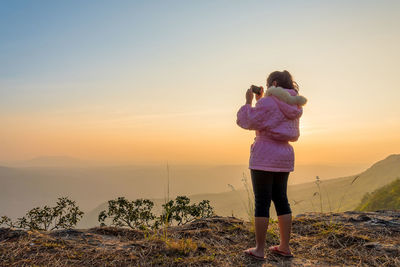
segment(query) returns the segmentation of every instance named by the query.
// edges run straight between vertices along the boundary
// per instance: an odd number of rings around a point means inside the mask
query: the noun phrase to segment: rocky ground
[[[293,233],[291,244],[295,257],[291,259],[287,259],[267,253],[266,261],[259,261],[243,254],[243,250],[254,245],[254,233],[250,223],[231,217],[216,217],[205,219],[199,219],[189,224],[161,229],[157,232],[133,230],[110,227],[101,227],[84,230],[62,230],[47,232],[28,231],[0,228],[0,266],[30,266],[35,265],[44,266],[345,266],[400,266],[400,211],[385,211],[375,212],[309,213],[297,216],[293,222]],[[277,225],[274,221],[268,231],[267,246],[277,244],[279,238]]]

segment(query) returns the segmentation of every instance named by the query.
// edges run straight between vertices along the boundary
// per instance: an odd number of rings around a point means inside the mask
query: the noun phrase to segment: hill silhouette
[[[84,166],[90,164],[90,162],[86,161],[76,158],[68,156],[39,156],[41,157],[36,157],[28,160],[15,162],[11,163],[11,166],[16,167],[65,167],[69,166],[70,167],[74,166],[75,167]]]

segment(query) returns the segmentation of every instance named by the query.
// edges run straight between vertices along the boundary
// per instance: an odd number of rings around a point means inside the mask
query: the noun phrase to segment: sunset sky
[[[254,132],[246,131],[236,126],[236,112],[245,101],[244,94],[250,84],[264,85],[266,77],[272,71],[285,69],[291,72],[300,86],[300,93],[308,98],[301,121],[301,138],[294,144],[297,164],[323,164],[372,163],[394,153],[400,153],[400,15],[400,1],[183,1],[10,1],[0,1],[0,162],[24,160],[40,156],[65,155],[89,160],[147,164],[170,162],[176,164],[247,164]]]

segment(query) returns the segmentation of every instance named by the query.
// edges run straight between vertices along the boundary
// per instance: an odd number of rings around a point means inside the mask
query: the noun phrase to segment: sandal
[[[242,251],[245,253],[245,254],[250,256],[258,260],[260,260],[264,261],[266,258],[265,256],[263,257],[258,256],[253,253],[253,252],[249,250]]]
[[[281,256],[290,258],[294,257],[293,254],[289,253],[287,253],[278,249],[278,246],[273,246],[269,248],[269,251],[273,253]]]

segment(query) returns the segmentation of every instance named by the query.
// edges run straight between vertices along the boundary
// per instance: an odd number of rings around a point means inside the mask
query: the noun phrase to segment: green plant
[[[320,176],[316,176],[316,179],[315,184],[317,185],[318,191],[319,192],[315,192],[314,195],[315,197],[315,195],[319,195],[320,205],[320,211],[322,214],[323,210],[322,199],[321,190],[321,186],[320,188],[321,181],[319,177]]]
[[[178,225],[182,225],[192,221],[197,218],[205,218],[210,217],[214,215],[214,209],[210,204],[209,200],[204,200],[197,204],[190,204],[190,199],[186,196],[177,196],[175,200],[171,200],[166,203],[162,205],[163,209],[163,213],[160,216],[160,221],[165,222],[169,224],[173,223],[175,221]]]
[[[323,185],[323,183],[319,176],[316,176],[316,179],[314,183],[316,184],[318,191],[314,192],[313,197],[318,196],[319,198],[320,211],[322,214],[323,210],[323,206],[322,193],[322,189],[323,189],[326,195],[327,201],[328,199],[329,212],[332,212],[332,207],[329,195],[326,189]],[[315,210],[314,203],[313,203],[311,199],[311,203],[313,210],[314,212]],[[296,202],[294,203],[298,203],[300,202]]]
[[[177,223],[178,225],[182,225],[192,221],[197,218],[205,218],[210,217],[215,215],[213,207],[210,204],[209,200],[203,200],[197,204],[190,204],[190,199],[186,196],[177,196],[174,200],[170,200],[170,167],[167,161],[167,194],[164,198],[164,203],[162,206],[162,211],[158,218],[154,220],[155,229],[162,225],[162,230],[164,241],[168,243],[168,226],[171,224]]]
[[[254,193],[249,184],[247,176],[243,173],[242,181],[244,185],[247,195],[246,211],[250,222],[254,225],[254,218],[255,206],[254,199],[255,201]]]
[[[170,191],[170,170],[169,165],[167,160],[167,193],[168,194],[164,195],[164,200],[163,211],[162,213],[156,221],[155,225],[157,229],[161,224],[163,226],[162,230],[164,241],[168,241],[168,226],[170,221],[171,209],[170,204],[171,206],[169,193]]]
[[[242,174],[242,178],[241,180],[243,184],[247,194],[247,200],[243,200],[243,198],[239,195],[240,198],[245,209],[248,219],[248,220],[251,224],[252,229],[254,230],[255,225],[254,216],[254,211],[255,207],[254,200],[254,194],[252,189],[248,182],[248,179],[245,173]],[[237,192],[234,186],[230,184],[228,184],[232,191]]]
[[[166,243],[166,247],[172,251],[175,252],[180,255],[187,255],[191,252],[196,250],[198,246],[196,242],[195,242],[190,238],[186,239],[180,239],[176,241],[174,240],[168,240]]]
[[[315,183],[318,189],[318,192],[314,192],[313,196],[314,196],[318,195],[319,197],[320,208],[320,212],[323,213],[323,204],[322,199],[321,188],[323,188],[327,197],[328,201],[329,208],[329,212],[332,213],[332,208],[331,203],[328,192],[326,190],[322,185],[322,182],[318,175],[317,177],[316,175],[316,179]],[[329,224],[333,224],[333,214],[331,214],[330,217]],[[311,202],[314,210],[314,206],[313,204],[311,200]]]
[[[362,211],[374,211],[379,210],[390,209],[395,210],[400,209],[400,180],[398,177],[396,180],[380,188],[371,193],[366,193],[363,197],[360,203],[355,210]]]
[[[129,201],[124,197],[120,197],[116,199],[108,201],[108,210],[101,211],[98,217],[98,221],[104,226],[107,218],[111,218],[111,225],[116,226],[129,227],[133,229],[144,229],[147,227],[153,228],[157,226],[156,222],[154,222],[155,216],[151,211],[154,205],[153,201],[146,199],[137,199],[134,201]],[[150,225],[152,221],[154,224]]]
[[[37,207],[28,211],[24,217],[18,218],[15,224],[5,218],[5,224],[6,222],[19,228],[34,230],[41,230],[68,229],[74,228],[79,221],[83,216],[84,212],[80,211],[79,208],[74,201],[71,200],[66,197],[62,197],[57,200],[56,206],[52,207],[47,206],[47,205],[42,208],[41,207]]]
[[[0,217],[0,226],[3,225],[8,226],[6,227],[13,228],[14,226],[14,225],[12,221],[9,217],[5,216],[1,216],[3,217]]]
[[[163,204],[162,207],[162,213],[159,217],[159,221],[165,226],[169,225],[173,221],[173,217],[172,215],[174,208],[174,202],[173,200],[169,200],[169,201]]]
[[[272,242],[278,242],[279,240],[279,234],[276,230],[276,228],[270,226],[267,230],[267,239],[271,241]]]
[[[342,206],[343,201],[351,185],[352,186],[355,182],[356,181],[357,181],[360,176],[358,175],[354,177],[347,189],[348,190],[345,190],[342,196],[338,207],[337,212],[339,212]]]
[[[305,200],[298,200],[292,199],[291,202],[292,200],[292,204],[290,205],[296,206],[298,205],[302,212],[304,212],[304,208],[301,203]]]
[[[194,207],[194,211],[193,213],[195,217],[206,218],[211,217],[215,215],[214,208],[210,205],[210,201],[208,200],[202,200],[198,205]]]

